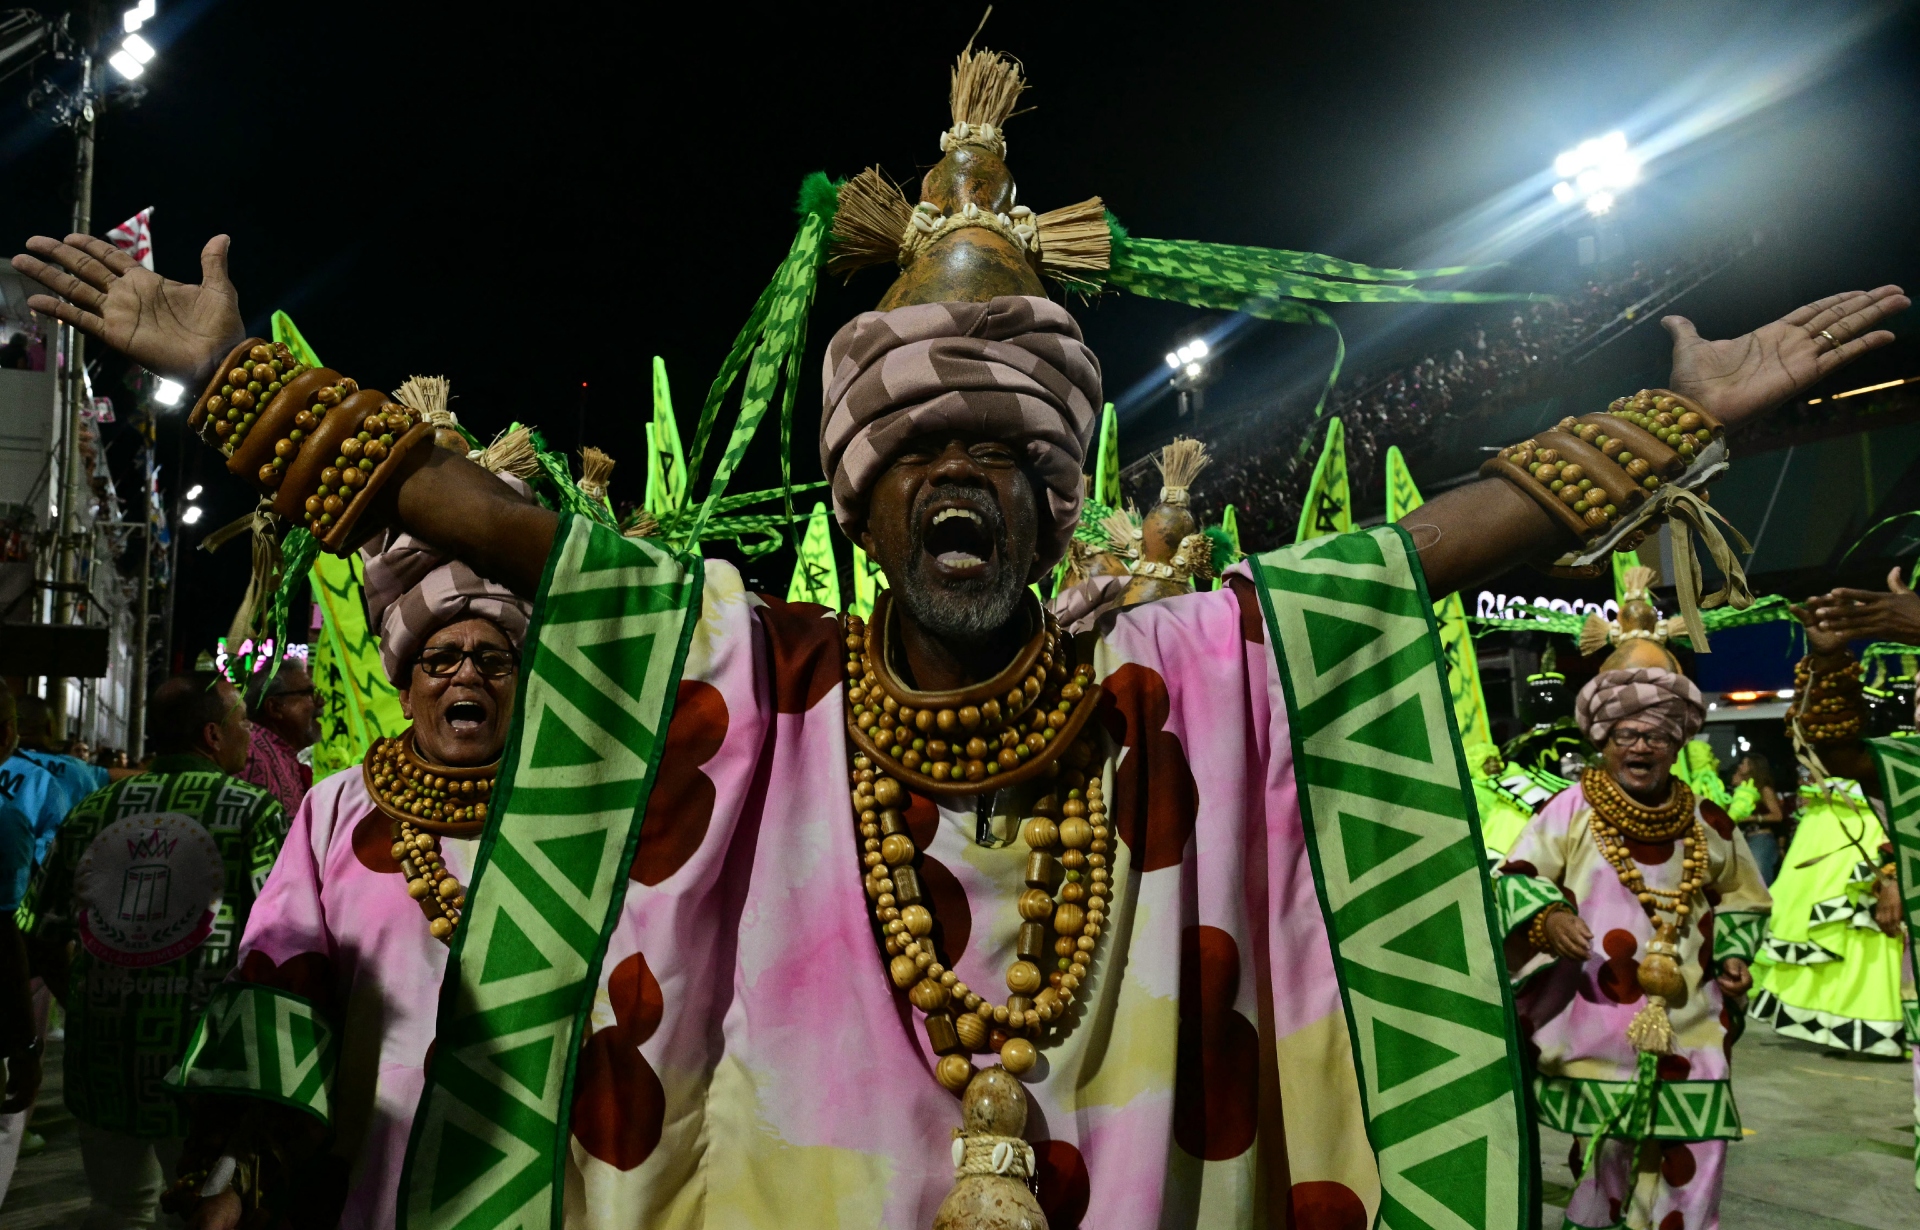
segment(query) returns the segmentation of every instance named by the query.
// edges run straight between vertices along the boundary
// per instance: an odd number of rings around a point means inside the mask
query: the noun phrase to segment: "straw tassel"
[[[1590,612],[1586,617],[1579,634],[1578,647],[1581,655],[1586,656],[1597,652],[1608,644],[1613,630],[1613,624],[1598,613]]]
[[[592,501],[603,503],[606,499],[611,476],[616,464],[615,459],[605,452],[592,446],[581,448],[581,477],[577,485],[582,494]]]
[[[1210,462],[1211,458],[1203,441],[1185,437],[1178,437],[1162,449],[1154,460],[1162,475],[1163,484],[1160,496],[1161,503],[1184,507],[1189,504],[1189,489],[1199,474]]]
[[[500,434],[475,458],[484,468],[493,473],[505,473],[529,481],[542,472],[532,441],[530,429],[523,426]]]
[[[392,393],[394,400],[419,413],[424,420],[436,427],[457,427],[458,419],[450,410],[450,381],[445,376],[424,376],[414,375]]]
[[[1095,196],[1085,201],[1039,214],[1035,217],[1042,272],[1064,283],[1096,287],[1099,279],[1087,275],[1105,274],[1111,266],[1112,239],[1102,198]]]
[[[1022,66],[1017,60],[986,48],[975,51],[971,39],[957,58],[951,77],[950,108],[955,131],[950,135],[966,143],[972,143],[968,130],[988,130],[1000,147],[994,152],[1004,154],[1004,143],[998,132],[1013,113],[1019,97],[1027,88]],[[990,5],[973,37],[977,38],[992,10]]]
[[[902,189],[877,167],[870,167],[845,182],[838,191],[838,203],[830,236],[830,254],[825,266],[827,273],[847,277],[866,267],[899,262],[902,256],[902,237],[910,224],[912,209]]]

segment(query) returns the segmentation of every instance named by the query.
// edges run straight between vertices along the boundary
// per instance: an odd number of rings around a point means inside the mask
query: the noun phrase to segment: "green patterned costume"
[[[284,809],[268,792],[226,774],[198,755],[160,755],[149,772],[114,783],[82,800],[63,825],[28,899],[36,915],[35,937],[56,944],[80,937],[70,964],[64,1076],[67,1106],[79,1118],[98,1127],[142,1137],[176,1137],[185,1134],[185,1118],[161,1080],[180,1058],[207,1002],[230,969],[253,902],[273,866],[289,823]],[[188,819],[212,839],[225,880],[203,941],[171,959],[136,965],[102,956],[109,946],[84,941],[100,924],[84,905],[88,863],[109,851],[92,849],[105,830],[161,812]],[[149,891],[148,903],[161,901],[162,872],[178,877],[180,869],[156,859],[130,858],[123,888],[118,882],[106,886],[107,908],[135,891]],[[118,831],[99,843],[104,847],[119,839]]]

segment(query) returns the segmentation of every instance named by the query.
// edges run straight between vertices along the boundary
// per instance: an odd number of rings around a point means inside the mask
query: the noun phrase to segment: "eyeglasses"
[[[1675,740],[1666,734],[1637,730],[1624,729],[1616,727],[1610,737],[1612,742],[1623,749],[1628,749],[1638,745],[1643,745],[1651,751],[1658,753],[1672,751],[1676,745]]]
[[[479,674],[487,679],[498,679],[515,675],[518,667],[518,656],[513,650],[491,647],[467,651],[451,646],[439,646],[424,650],[416,660],[421,670],[429,676],[444,678],[458,674],[463,661],[472,660]]]

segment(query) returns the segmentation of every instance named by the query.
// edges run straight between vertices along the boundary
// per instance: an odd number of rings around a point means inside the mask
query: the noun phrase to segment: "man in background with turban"
[[[1676,751],[1704,724],[1705,705],[1694,683],[1670,668],[1603,669],[1576,697],[1576,719],[1604,759],[1543,808],[1517,839],[1495,881],[1522,1032],[1529,1038],[1539,1121],[1580,1138],[1574,1165],[1579,1182],[1566,1209],[1570,1226],[1716,1227],[1727,1142],[1741,1137],[1730,1082],[1728,1033],[1752,982],[1749,969],[1771,902],[1744,839],[1720,805],[1697,797],[1670,772]],[[1668,983],[1642,973],[1643,963],[1665,957]]]
[[[181,1080],[196,1102],[194,1130],[181,1170],[197,1193],[217,1178],[201,1211],[202,1224],[223,1225],[263,1192],[280,1212],[299,1209],[298,1225],[391,1226],[398,1175],[435,1028],[435,1010],[450,939],[473,868],[485,806],[474,817],[474,783],[491,783],[509,728],[531,604],[403,533],[389,533],[364,549],[370,625],[379,629],[382,662],[412,726],[395,739],[377,744],[361,767],[333,774],[306,794],[241,944],[233,981],[290,999],[328,1034],[337,1074],[316,1105],[294,1071],[276,1094],[301,1109],[220,1095],[221,1074],[195,1067]],[[450,798],[464,801],[454,814],[439,806]],[[335,1162],[317,1164],[313,1155],[324,1148]],[[323,1115],[332,1128],[330,1140],[317,1130]]]

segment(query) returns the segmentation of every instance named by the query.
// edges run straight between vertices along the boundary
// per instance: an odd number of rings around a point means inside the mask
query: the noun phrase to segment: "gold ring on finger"
[[[1818,332],[1818,336],[1825,338],[1831,346],[1837,348],[1840,344],[1838,340],[1827,329],[1823,329]]]

